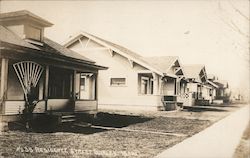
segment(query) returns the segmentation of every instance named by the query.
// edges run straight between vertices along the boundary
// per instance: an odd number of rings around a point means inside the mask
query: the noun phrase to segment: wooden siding
[[[69,99],[48,99],[48,110],[51,111],[49,110],[54,111],[68,111],[73,110],[74,106],[72,101]]]
[[[9,115],[16,114],[22,113],[23,108],[24,110],[25,101],[6,101],[5,104],[5,114],[11,114]],[[43,113],[45,110],[45,101],[40,101],[42,102],[39,102],[34,110],[34,113]]]
[[[85,111],[92,111],[97,110],[97,101],[95,100],[77,100],[75,104],[75,110],[76,112]]]

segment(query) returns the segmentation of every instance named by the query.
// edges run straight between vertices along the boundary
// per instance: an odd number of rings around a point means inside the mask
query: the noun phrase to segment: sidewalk
[[[156,158],[230,158],[232,157],[237,146],[240,141],[242,135],[249,122],[249,105],[242,108],[223,119],[197,134],[170,148],[157,155]]]

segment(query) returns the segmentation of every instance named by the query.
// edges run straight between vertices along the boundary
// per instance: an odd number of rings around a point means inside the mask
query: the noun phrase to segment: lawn
[[[95,120],[93,120],[94,125],[104,127],[112,127],[107,129],[103,128],[77,127],[68,128],[51,133],[40,133],[17,131],[13,131],[3,132],[0,136],[1,147],[0,150],[0,156],[7,157],[77,157],[139,157],[152,157],[172,146],[178,143],[211,125],[215,120],[219,120],[239,108],[233,108],[229,107],[223,107],[223,111],[201,111],[197,112],[191,111],[181,111],[174,113],[168,113],[160,112],[148,115],[135,115],[117,114],[104,112],[100,112]],[[216,119],[204,119],[207,117],[202,117],[203,113],[206,116],[214,116],[207,118],[212,118],[216,117]],[[170,134],[183,134],[178,136]]]

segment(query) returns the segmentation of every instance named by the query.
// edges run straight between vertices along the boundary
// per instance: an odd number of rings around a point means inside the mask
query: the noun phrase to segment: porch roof
[[[228,82],[224,80],[217,80],[213,81],[219,88],[228,88]]]
[[[211,81],[209,80],[207,81],[208,83],[209,84],[215,88],[219,88],[219,86]]]

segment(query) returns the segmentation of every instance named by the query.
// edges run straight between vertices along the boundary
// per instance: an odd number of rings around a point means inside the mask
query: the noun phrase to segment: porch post
[[[74,103],[76,99],[76,70],[74,70],[73,75],[73,83],[72,92],[73,94],[72,95]]]
[[[175,78],[174,80],[175,90],[175,95],[179,94],[178,93],[177,90],[178,92],[177,85],[178,81],[176,80],[179,78]]]
[[[7,89],[8,73],[8,59],[4,58],[2,58],[1,65],[1,82],[0,97],[2,104],[0,105],[1,107],[1,113],[4,114],[5,112],[5,107],[4,100],[6,99],[7,95]]]
[[[45,106],[45,111],[49,110],[48,109],[48,97],[49,83],[49,67],[50,66],[46,65],[45,74],[45,87],[44,92]]]
[[[158,88],[159,90],[159,77],[156,73],[152,73],[153,77],[153,95],[158,95],[159,93]]]
[[[160,96],[162,94],[163,88],[163,79],[162,81],[163,77],[159,77],[158,80],[159,80],[158,93]]]
[[[95,84],[94,82],[95,86],[94,91],[95,91],[94,96],[96,101],[97,99],[98,101],[98,73],[96,73],[95,76]]]
[[[181,80],[178,76],[176,79],[176,95],[180,95],[181,93],[181,86],[180,83],[181,85]]]

